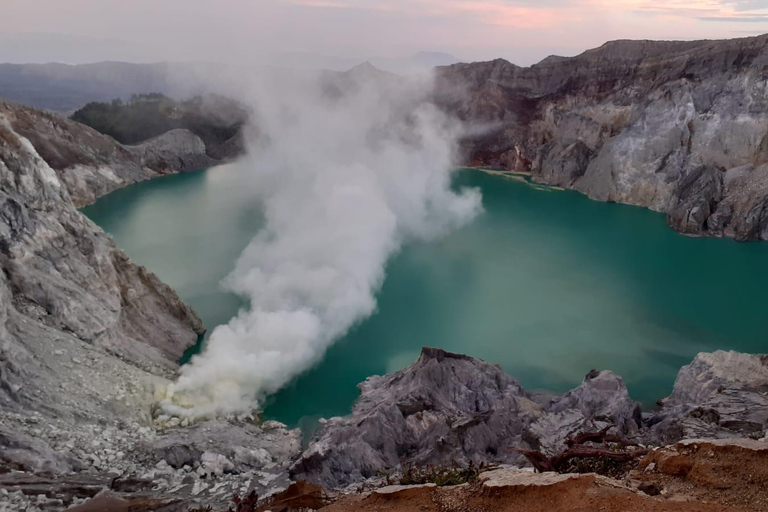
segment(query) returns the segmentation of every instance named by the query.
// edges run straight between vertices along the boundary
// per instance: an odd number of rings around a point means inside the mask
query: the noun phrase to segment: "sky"
[[[501,57],[521,65],[529,65],[551,54],[574,55],[613,39],[713,39],[743,37],[768,32],[768,0],[307,0],[0,0],[0,62],[57,61],[76,63],[104,60],[150,61],[169,60],[255,60],[296,53],[355,59],[403,57],[421,51],[447,52],[464,61],[485,60]]]

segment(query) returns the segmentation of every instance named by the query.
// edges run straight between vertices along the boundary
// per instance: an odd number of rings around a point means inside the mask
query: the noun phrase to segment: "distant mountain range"
[[[57,63],[45,64],[0,64],[0,97],[9,100],[38,108],[62,112],[71,112],[92,101],[105,102],[116,98],[127,99],[133,94],[152,93],[161,93],[174,98],[185,98],[211,91],[205,77],[216,71],[217,65],[196,63],[183,64],[179,63],[136,64],[115,62],[103,62],[95,64],[71,65]]]
[[[223,75],[228,68],[226,64],[202,63],[163,63],[141,64],[118,62],[99,62],[101,63],[72,65],[59,63],[39,64],[0,64],[0,98],[48,110],[69,113],[82,107],[89,102],[105,102],[116,98],[127,99],[133,94],[160,93],[176,99],[185,99],[195,95],[210,93],[227,94],[226,90],[216,90],[208,77]],[[291,53],[276,57],[266,64],[271,66],[304,71],[317,70],[346,71],[367,61],[326,56],[307,53]],[[401,59],[377,58],[368,61],[377,68],[399,74],[414,74],[439,66],[450,65],[459,61],[449,54],[434,52],[421,52],[409,57]]]
[[[334,71],[346,71],[367,61],[377,68],[382,70],[400,74],[410,74],[422,72],[438,66],[452,65],[461,61],[456,56],[441,52],[419,52],[411,56],[403,58],[396,58],[376,57],[368,59],[361,59],[347,58],[302,52],[282,53],[270,59],[270,65],[300,69],[310,69],[315,70],[322,69]]]
[[[99,38],[60,33],[10,33],[0,33],[0,63],[14,63],[18,64],[58,62],[72,64],[82,64],[106,61],[120,61],[144,63],[171,59],[164,55],[158,55],[157,50],[148,45],[142,45],[117,39]]]

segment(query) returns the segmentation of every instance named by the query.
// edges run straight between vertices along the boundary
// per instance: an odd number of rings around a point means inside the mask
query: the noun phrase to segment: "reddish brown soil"
[[[347,497],[324,509],[329,512],[383,512],[387,511],[410,512],[574,512],[664,511],[707,512],[733,511],[738,509],[715,504],[669,501],[644,495],[627,489],[615,488],[599,484],[594,475],[586,475],[581,478],[545,487],[536,487],[485,489],[479,485],[454,488],[427,488],[415,489],[387,496],[373,494],[368,497]]]
[[[479,485],[448,488],[417,488],[386,495],[375,494],[344,497],[322,510],[330,512],[537,512],[561,512],[678,511],[682,512],[733,511],[768,511],[768,443],[747,443],[743,446],[720,446],[709,443],[673,446],[652,452],[622,481],[611,480],[591,475],[582,475],[578,478],[545,486],[525,485],[489,488]],[[656,497],[637,491],[638,486],[646,490],[662,492]]]
[[[643,481],[656,481],[671,495],[684,495],[696,500],[712,502],[752,511],[768,511],[768,443],[745,441],[743,446],[720,446],[706,442],[685,445],[681,444],[652,452],[641,462],[640,467],[643,471],[634,471],[631,476]]]

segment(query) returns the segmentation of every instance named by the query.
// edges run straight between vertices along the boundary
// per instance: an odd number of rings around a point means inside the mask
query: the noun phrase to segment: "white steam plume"
[[[250,308],[212,332],[204,351],[183,368],[177,384],[171,388],[164,404],[168,412],[197,416],[246,411],[258,406],[260,398],[275,392],[318,361],[332,343],[376,310],[375,295],[384,283],[386,261],[408,240],[436,237],[471,220],[481,209],[480,194],[475,189],[454,193],[450,188],[450,174],[458,128],[425,100],[430,84],[397,78],[361,68],[342,76],[326,76],[322,79],[262,80],[254,87],[255,132],[246,163],[252,182],[243,185],[257,187],[263,201],[266,225],[245,250],[224,285],[250,300]]]

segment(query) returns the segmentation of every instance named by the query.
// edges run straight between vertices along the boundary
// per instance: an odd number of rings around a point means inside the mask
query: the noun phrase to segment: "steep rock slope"
[[[59,418],[139,418],[147,416],[151,392],[144,387],[174,373],[177,360],[204,330],[202,324],[193,310],[184,304],[173,291],[149,271],[132,263],[105,233],[76,210],[65,182],[44,160],[30,141],[14,130],[14,122],[19,120],[7,106],[0,109],[0,289],[0,409],[24,413],[39,412]],[[82,134],[64,132],[69,137],[75,138]],[[56,140],[57,147],[64,147],[65,142]]]
[[[197,136],[186,130],[175,130],[139,145],[133,146],[123,146],[113,139],[86,126],[66,118],[0,100],[0,115],[4,116],[12,130],[29,141],[46,164],[55,171],[66,188],[73,203],[78,207],[92,203],[101,196],[132,183],[169,173],[199,169],[215,165],[220,161],[207,156],[205,143]]]
[[[668,214],[669,225],[686,234],[733,237],[739,240],[768,239],[768,36],[722,41],[667,42],[647,41],[614,41],[572,58],[551,57],[527,69],[500,60],[438,68],[437,99],[444,109],[471,124],[475,134],[464,142],[464,160],[475,165],[498,166],[520,172],[529,172],[536,181],[577,190],[594,199],[640,205]]]
[[[100,228],[77,211],[73,193],[83,201],[132,182],[160,175],[136,162],[133,152],[76,123],[22,107],[0,104],[0,399],[0,508],[12,510],[59,510],[106,489],[129,492],[166,488],[168,501],[217,502],[252,488],[263,495],[287,486],[288,466],[300,453],[300,433],[275,422],[256,423],[252,418],[221,420],[192,425],[157,414],[156,398],[176,375],[178,360],[205,330],[197,314],[151,272],[134,264]],[[166,139],[183,138],[182,143],[167,145],[155,140],[142,157],[180,163],[192,153],[184,148],[200,141],[185,133],[171,133]],[[34,142],[20,134],[32,133]]]

